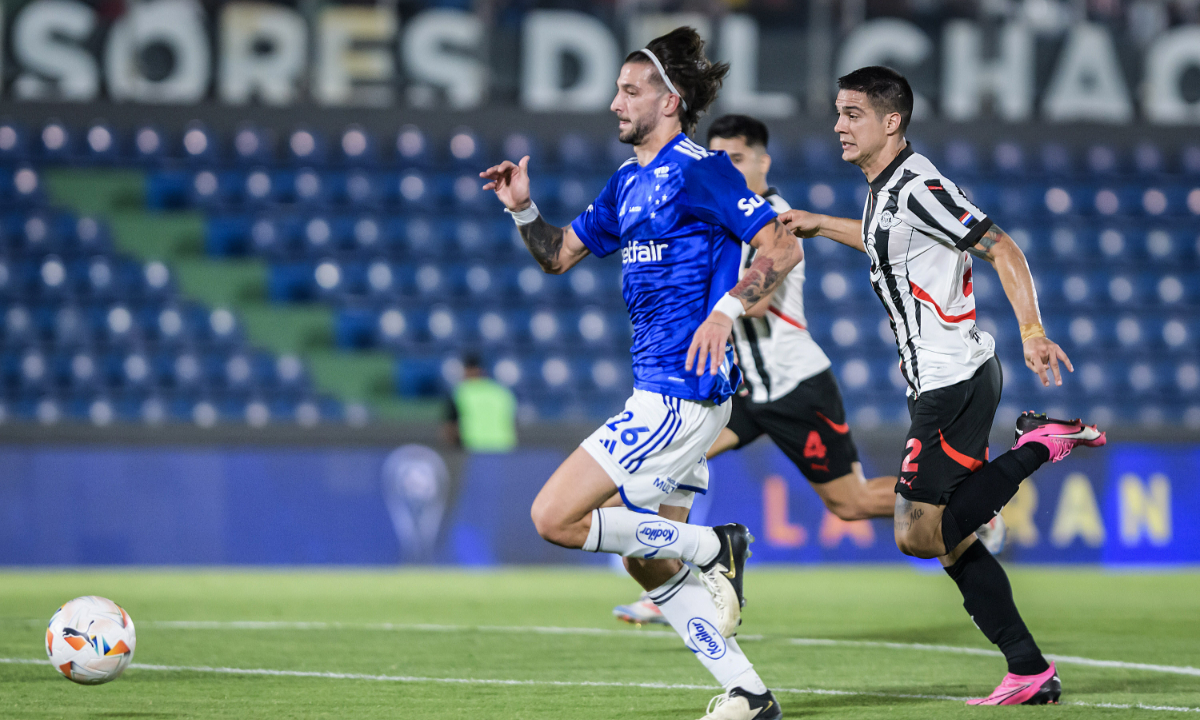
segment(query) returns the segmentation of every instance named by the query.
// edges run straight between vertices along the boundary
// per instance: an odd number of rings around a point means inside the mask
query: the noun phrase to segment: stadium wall
[[[139,445],[11,444],[0,448],[0,565],[251,565],[424,563],[475,566],[527,563],[607,563],[606,557],[559,549],[537,538],[527,512],[535,493],[568,451],[559,447],[528,449],[509,455],[464,456],[413,444],[397,449],[381,447],[311,447]],[[1031,563],[1087,563],[1117,566],[1200,563],[1200,483],[1193,472],[1200,460],[1200,444],[1123,441],[1040,469],[1005,510],[1010,535],[1003,559]],[[694,521],[712,524],[737,520],[750,526],[757,534],[754,563],[900,562],[887,521],[843,523],[826,512],[795,468],[772,444],[761,442],[712,461],[714,488],[694,508]],[[869,437],[859,442],[867,477],[894,472],[899,444]]]

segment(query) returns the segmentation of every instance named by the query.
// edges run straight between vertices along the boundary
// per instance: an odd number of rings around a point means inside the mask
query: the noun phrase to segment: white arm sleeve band
[[[733,321],[744,315],[745,309],[741,300],[729,294],[725,294],[718,302],[713,309],[727,316]]]
[[[511,216],[518,227],[532,223],[541,215],[535,203],[531,201],[530,206],[523,210],[515,212],[505,209],[505,212]]]

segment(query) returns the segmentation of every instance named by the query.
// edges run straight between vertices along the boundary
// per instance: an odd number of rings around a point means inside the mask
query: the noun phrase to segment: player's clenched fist
[[[786,229],[799,237],[806,238],[814,237],[820,233],[822,216],[801,210],[792,209],[780,214],[777,219],[782,223]]]
[[[487,190],[493,190],[508,210],[518,212],[527,208],[531,203],[529,180],[527,168],[530,157],[525,155],[517,164],[507,160],[480,173],[480,177],[489,181],[482,189]]]
[[[707,365],[711,375],[716,375],[724,361],[727,341],[732,331],[732,319],[723,313],[714,310],[709,316],[697,329],[687,355],[685,363],[685,370],[691,371],[694,363],[696,375],[702,375]]]

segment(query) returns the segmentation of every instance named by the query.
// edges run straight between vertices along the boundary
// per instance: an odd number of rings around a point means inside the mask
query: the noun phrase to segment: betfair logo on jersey
[[[635,535],[640,542],[651,547],[660,548],[673,544],[678,538],[678,530],[670,523],[663,521],[648,521],[640,523]]]
[[[713,624],[702,618],[694,617],[688,621],[688,634],[695,651],[715,660],[723,657],[726,651],[726,643],[724,638]]]
[[[636,241],[630,245],[622,248],[622,263],[626,264],[644,262],[656,262],[663,260],[663,253],[669,244],[665,243],[657,243],[650,241],[643,243],[639,243]]]
[[[766,203],[766,199],[756,194],[749,198],[744,198],[738,201],[737,207],[742,211],[746,217],[751,216],[754,211]]]

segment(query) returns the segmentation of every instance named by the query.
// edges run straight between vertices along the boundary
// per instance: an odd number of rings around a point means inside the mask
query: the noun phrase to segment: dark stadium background
[[[1062,388],[1044,391],[1022,365],[1018,330],[993,271],[977,262],[974,281],[982,327],[996,336],[1007,379],[992,450],[1003,449],[1018,411],[1036,408],[1109,428],[1110,447],[1042,470],[1006,512],[1013,530],[1006,558],[1027,562],[1194,563],[1200,560],[1200,486],[1193,472],[1200,453],[1200,7],[1196,2],[1066,2],[426,3],[49,3],[5,2],[0,93],[0,310],[0,563],[26,565],[580,562],[537,539],[527,518],[528,503],[558,461],[599,422],[619,409],[629,390],[629,329],[619,291],[619,262],[593,259],[563,278],[541,276],[475,173],[497,160],[530,153],[535,199],[549,218],[566,225],[629,153],[615,141],[609,89],[624,52],[677,24],[696,24],[735,69],[714,112],[755,113],[771,126],[772,182],[794,206],[856,217],[866,188],[859,170],[840,161],[832,131],[834,78],[856,64],[887,63],[908,74],[920,98],[910,138],[1024,247],[1037,281],[1046,328],[1076,363]],[[806,303],[812,332],[832,359],[869,475],[894,473],[907,418],[892,339],[881,334],[882,311],[866,280],[866,259],[825,239],[808,240]],[[886,523],[842,526],[828,517],[778,451],[761,443],[715,463],[709,519],[738,518],[764,529],[758,561],[898,561]],[[471,350],[518,396],[521,449],[508,457],[466,456],[441,441],[442,402]],[[422,465],[434,484],[408,485],[383,471],[389,452],[411,443],[435,448],[446,468]],[[47,525],[51,509],[77,501],[90,508],[76,523]],[[419,532],[409,527],[424,512],[438,515]]]

